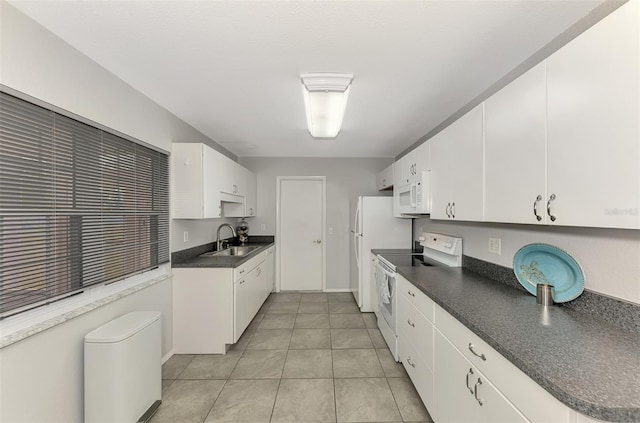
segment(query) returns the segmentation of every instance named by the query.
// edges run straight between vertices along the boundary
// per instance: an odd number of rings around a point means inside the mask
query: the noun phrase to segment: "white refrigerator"
[[[362,312],[373,312],[375,304],[377,304],[377,295],[374,288],[375,282],[371,273],[371,249],[394,249],[398,248],[407,249],[412,248],[412,219],[393,218],[393,197],[361,196],[351,203],[351,259],[350,286],[356,301]]]

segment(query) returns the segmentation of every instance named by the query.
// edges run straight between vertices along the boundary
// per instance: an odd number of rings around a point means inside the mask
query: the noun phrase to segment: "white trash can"
[[[87,334],[84,339],[84,385],[85,423],[101,422],[136,422],[149,420],[160,404],[161,400],[161,313],[156,311],[140,311],[126,314],[99,327]]]

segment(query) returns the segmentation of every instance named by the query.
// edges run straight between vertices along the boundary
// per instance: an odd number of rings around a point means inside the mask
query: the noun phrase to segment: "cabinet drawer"
[[[434,332],[433,324],[417,310],[415,306],[410,303],[406,296],[400,296],[398,300],[398,330],[406,337],[429,368],[433,371],[433,330]]]
[[[403,277],[399,275],[397,277],[400,297],[404,296],[422,315],[432,322],[434,321],[434,309],[435,303],[431,299]]]
[[[559,401],[499,353],[439,306],[435,306],[435,326],[462,354],[466,359],[487,376],[500,391],[530,420],[536,422],[569,422],[571,417],[571,410]],[[475,355],[471,350],[468,344],[471,344]],[[476,355],[484,355],[484,360]]]
[[[398,353],[399,359],[402,363],[428,411],[431,413],[433,409],[434,393],[434,387],[433,372],[426,364],[420,355],[416,351],[412,343],[413,339],[409,337],[406,333],[399,331],[398,338]]]
[[[263,251],[259,254],[243,264],[233,270],[234,276],[234,282],[236,282],[240,279],[244,277],[254,268],[264,261],[266,257],[266,252]]]

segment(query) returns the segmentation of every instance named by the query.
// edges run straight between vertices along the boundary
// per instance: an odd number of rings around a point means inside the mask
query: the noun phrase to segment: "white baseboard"
[[[323,291],[328,293],[331,292],[331,293],[336,292],[349,292],[349,293],[353,292],[352,290],[347,288],[348,289],[341,289],[337,288],[331,289],[328,288]]]
[[[169,360],[174,354],[174,350],[173,348],[164,356],[163,356],[161,361],[163,365],[167,360]]]

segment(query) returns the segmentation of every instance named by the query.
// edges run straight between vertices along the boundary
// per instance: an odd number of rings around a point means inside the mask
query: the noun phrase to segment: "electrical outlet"
[[[501,239],[499,238],[489,238],[488,241],[488,250],[489,252],[497,255],[501,255]]]
[[[266,225],[267,224],[263,223],[261,225],[261,231],[264,232],[266,231]]]
[[[183,234],[183,242],[185,242],[185,243],[189,241],[189,233],[186,231],[184,231]]]

